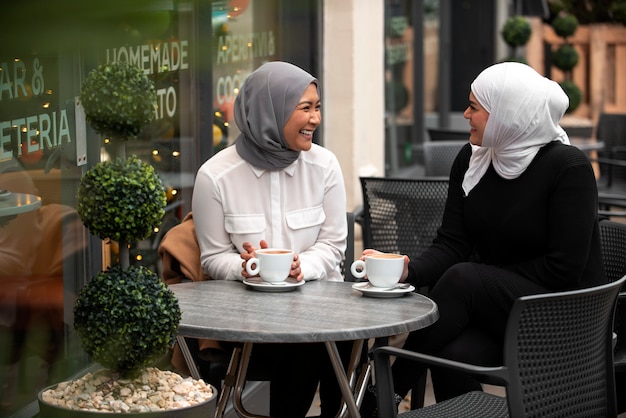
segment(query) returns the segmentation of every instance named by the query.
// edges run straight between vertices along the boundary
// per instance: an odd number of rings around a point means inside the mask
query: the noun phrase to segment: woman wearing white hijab
[[[330,151],[313,143],[313,134],[321,122],[319,83],[314,77],[298,67],[285,62],[269,62],[256,69],[244,82],[234,104],[235,122],[241,132],[234,145],[222,150],[202,165],[197,174],[193,196],[192,209],[204,273],[215,279],[243,281],[248,275],[242,268],[255,250],[255,246],[293,249],[295,253],[291,276],[297,280],[317,280],[342,281],[339,268],[346,246],[346,200],[344,182],[338,161]],[[305,416],[310,407],[319,381],[322,417],[334,417],[339,410],[341,395],[324,344],[256,344],[252,354],[252,362],[259,358],[272,373],[270,387],[270,413],[272,417],[296,418]],[[341,354],[349,354],[350,342],[339,346]]]
[[[409,335],[403,348],[476,364],[501,365],[502,345],[507,318],[515,298],[525,295],[580,288],[606,282],[600,250],[596,180],[590,163],[581,151],[569,145],[568,137],[558,123],[568,107],[568,98],[558,84],[540,75],[529,66],[518,63],[500,63],[486,69],[472,82],[468,108],[463,113],[470,126],[470,142],[459,153],[451,169],[448,196],[441,226],[431,247],[415,259],[407,260],[403,280],[417,286],[431,286],[430,297],[438,303],[440,318],[434,325]],[[441,401],[472,390],[481,390],[481,385],[467,375],[439,370],[431,370],[436,400]],[[416,363],[398,359],[393,366],[394,388],[403,397],[425,373],[425,369]]]

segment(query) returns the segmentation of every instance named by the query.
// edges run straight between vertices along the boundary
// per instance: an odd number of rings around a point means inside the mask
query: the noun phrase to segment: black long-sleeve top
[[[433,284],[451,265],[470,260],[507,269],[521,275],[551,291],[580,288],[607,282],[602,262],[597,211],[598,207],[596,182],[593,170],[586,156],[578,148],[557,142],[552,142],[542,147],[530,165],[518,178],[509,180],[499,177],[492,165],[467,197],[461,187],[471,154],[471,147],[468,143],[458,154],[451,170],[448,195],[442,224],[431,247],[409,263],[408,281],[420,286]]]

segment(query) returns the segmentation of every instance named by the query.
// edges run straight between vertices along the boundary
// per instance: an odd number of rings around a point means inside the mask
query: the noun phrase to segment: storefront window
[[[160,274],[160,261],[158,255],[158,244],[170,228],[178,224],[186,212],[191,211],[191,197],[194,180],[194,157],[195,152],[193,96],[192,73],[194,65],[194,39],[190,36],[192,25],[191,9],[188,4],[179,1],[170,9],[156,10],[152,12],[160,25],[151,26],[149,33],[136,35],[138,42],[132,45],[119,44],[106,47],[100,55],[99,62],[111,63],[118,61],[126,61],[143,69],[155,84],[157,108],[154,120],[138,137],[125,143],[126,156],[136,155],[142,160],[152,165],[158,173],[166,190],[167,201],[166,212],[161,225],[148,240],[132,244],[131,259],[133,264],[145,266]],[[116,145],[114,139],[104,138],[101,152],[102,160],[116,155]],[[117,262],[118,249],[113,244],[111,262]]]
[[[62,88],[66,81],[60,71],[65,62],[57,54],[30,54],[25,52],[0,56],[0,189],[5,190],[0,198],[0,391],[0,415],[13,412],[32,401],[35,390],[72,370],[82,359],[66,357],[75,341],[66,333],[67,309],[72,300],[77,278],[83,269],[87,251],[87,237],[76,212],[72,188],[76,187],[84,157],[77,156],[74,93]],[[24,204],[36,199],[42,206],[28,210]]]
[[[438,13],[439,0],[431,0],[418,3],[420,8],[416,9],[418,2],[407,0],[385,0],[385,69],[386,149],[385,168],[386,174],[391,176],[404,175],[417,165],[422,164],[421,145],[425,139],[424,122],[436,108],[438,85],[439,26]]]
[[[214,123],[214,144],[216,152],[233,143],[239,133],[233,119],[232,108],[240,87],[249,74],[265,62],[279,60],[286,60],[305,69],[313,74],[319,74],[317,35],[318,1],[312,0],[294,2],[287,0],[232,0],[213,2],[213,13],[212,17],[214,53],[213,57]]]
[[[161,274],[157,248],[164,234],[190,211],[195,173],[202,162],[235,140],[238,133],[233,123],[232,106],[241,84],[252,71],[266,61],[285,59],[317,74],[318,52],[317,0],[294,2],[287,0],[237,0],[205,2],[186,0],[114,0],[98,3],[71,0],[37,3],[37,9],[17,0],[9,0],[2,5],[0,33],[6,41],[0,45],[0,416],[32,416],[36,414],[36,394],[43,387],[68,379],[91,365],[74,333],[72,312],[76,295],[89,279],[106,266],[116,263],[119,251],[114,242],[105,242],[89,234],[77,214],[76,194],[82,174],[96,163],[119,156],[115,139],[97,134],[86,122],[78,101],[82,82],[97,65],[125,60],[139,67],[155,82],[158,108],[154,120],[138,137],[123,144],[127,157],[134,154],[155,167],[168,191],[165,219],[150,238],[131,246],[132,263],[144,265]],[[12,198],[20,193],[27,195],[18,208]],[[212,19],[203,18],[207,7]],[[212,141],[207,150],[205,139]],[[205,126],[214,127],[206,133]]]
[[[57,4],[35,10],[9,2],[2,18],[3,40],[15,39],[0,46],[0,190],[0,304],[0,416],[31,415],[37,392],[45,386],[66,380],[90,364],[73,330],[72,312],[76,295],[90,277],[113,261],[116,253],[115,245],[90,236],[80,220],[76,208],[76,192],[83,172],[98,162],[115,156],[112,141],[93,132],[82,116],[77,101],[82,80],[98,64],[122,60],[137,64],[155,82],[158,107],[154,122],[136,140],[125,143],[127,155],[135,154],[156,167],[168,191],[168,209],[161,228],[149,239],[133,247],[134,261],[158,269],[156,250],[160,231],[178,222],[185,192],[189,195],[194,181],[185,177],[183,167],[191,172],[195,169],[185,158],[193,154],[192,70],[191,5],[183,2],[137,2],[89,6],[90,10],[71,0],[64,7]]]

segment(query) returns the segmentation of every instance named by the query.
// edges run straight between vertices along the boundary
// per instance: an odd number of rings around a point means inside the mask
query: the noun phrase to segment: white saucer
[[[304,280],[298,282],[293,279],[289,278],[283,282],[271,283],[266,282],[259,278],[254,278],[250,279],[244,279],[243,282],[246,285],[256,290],[267,292],[285,292],[293,290],[296,288],[305,284]]]
[[[352,288],[362,293],[366,296],[381,298],[394,298],[402,296],[407,293],[413,292],[415,288],[412,284],[407,288],[398,288],[394,289],[388,288],[382,288],[372,287],[369,282],[362,282],[360,283],[356,283],[352,285]]]

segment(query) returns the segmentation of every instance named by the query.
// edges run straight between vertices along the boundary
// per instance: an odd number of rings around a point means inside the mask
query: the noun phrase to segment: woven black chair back
[[[429,247],[436,235],[437,230],[441,224],[448,190],[448,178],[401,179],[397,178],[360,177],[363,195],[363,240],[364,248],[371,248],[386,252],[405,254],[411,257],[416,257]]]
[[[424,163],[424,173],[426,177],[445,177],[449,176],[452,165],[461,148],[469,142],[467,140],[463,141],[452,140],[450,141],[428,142],[423,143]]]
[[[510,373],[510,383],[507,389],[510,416],[538,417],[553,416],[558,411],[565,416],[593,416],[602,417],[615,416],[615,391],[612,346],[612,322],[619,281],[595,288],[566,292],[522,297],[516,301],[510,315],[505,343],[504,362]]]

